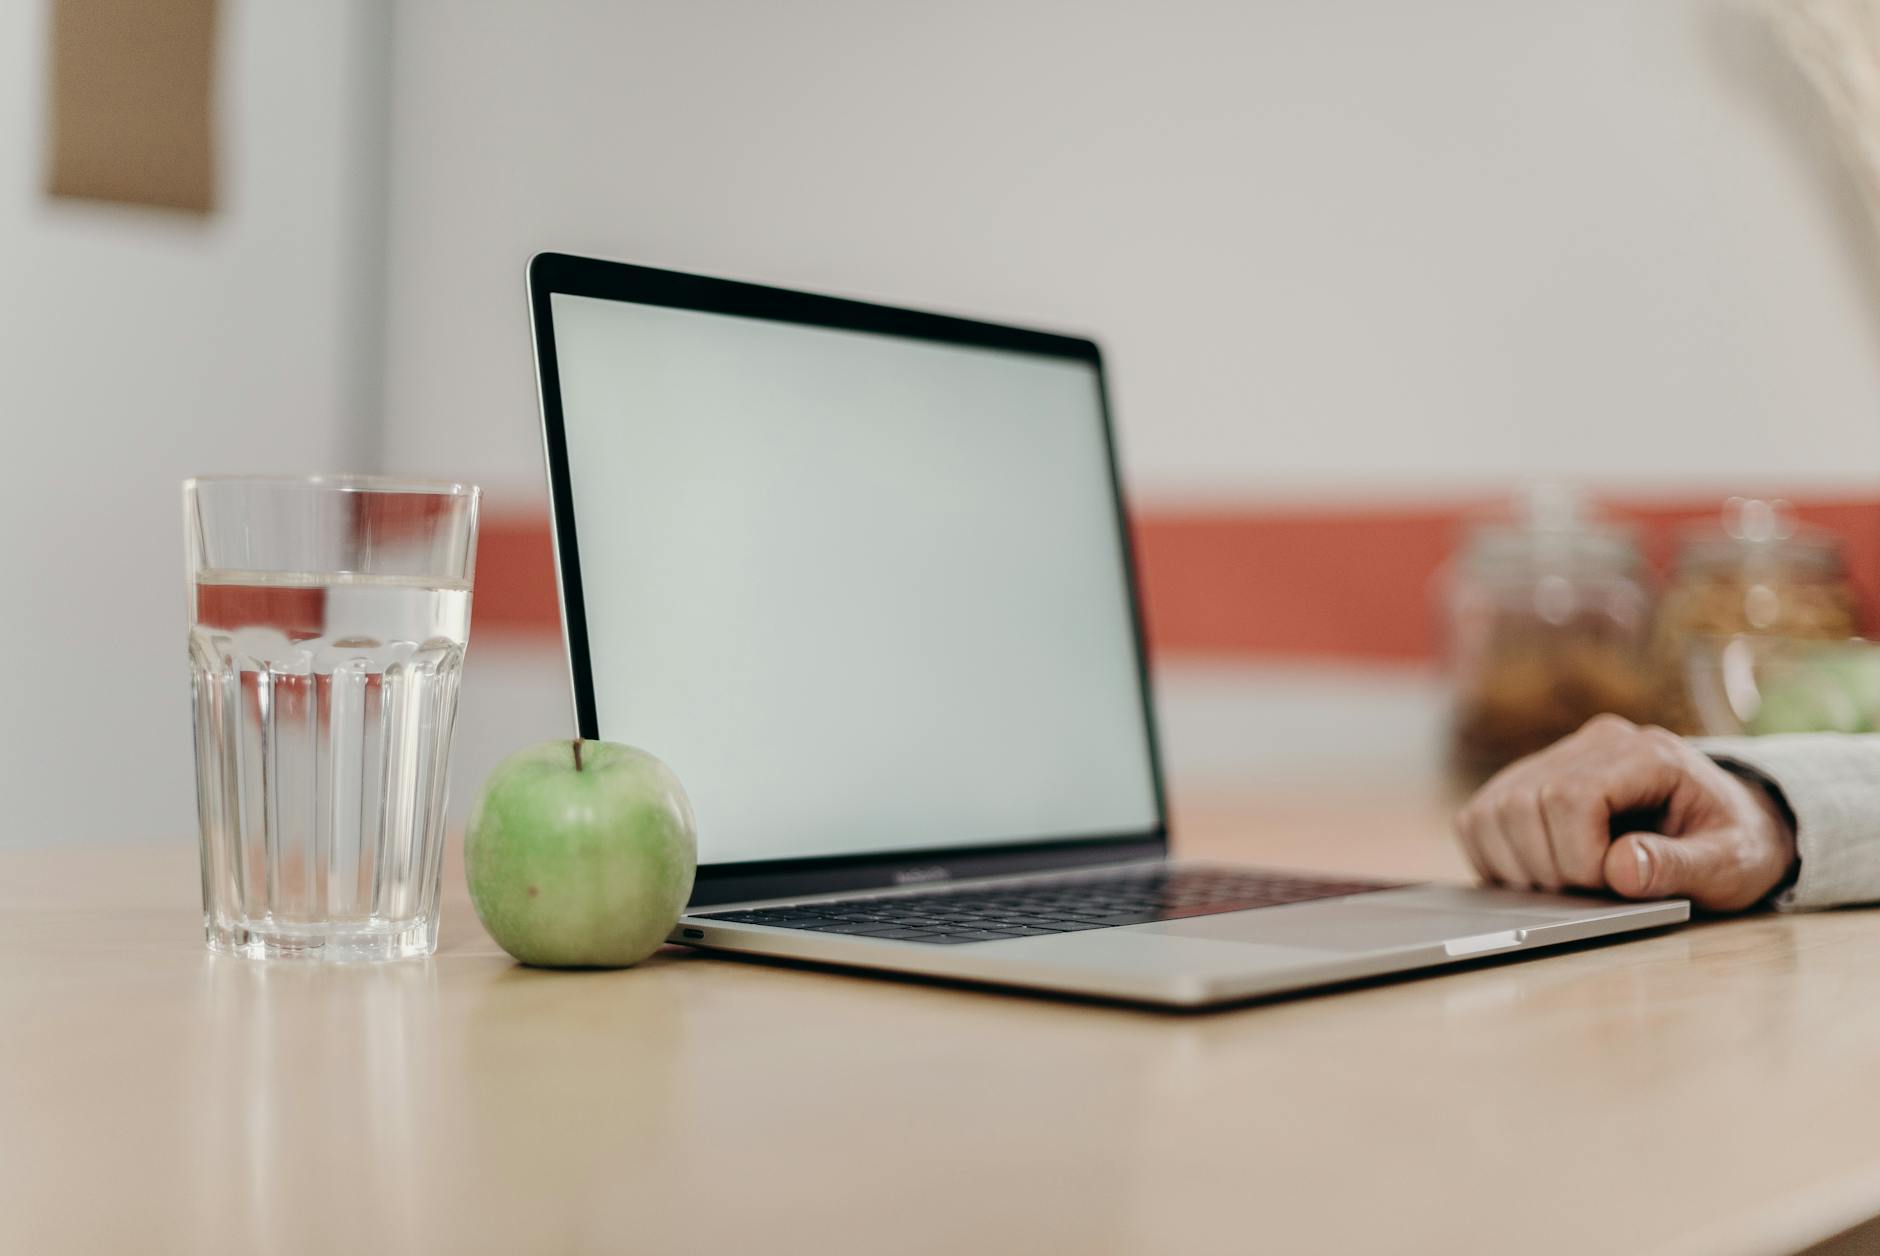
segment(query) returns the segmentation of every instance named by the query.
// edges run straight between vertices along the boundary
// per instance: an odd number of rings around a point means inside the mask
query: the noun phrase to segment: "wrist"
[[[1727,760],[1713,760],[1742,785],[1759,815],[1767,834],[1778,850],[1782,869],[1781,875],[1765,897],[1765,901],[1794,885],[1799,875],[1800,862],[1798,850],[1796,817],[1779,785],[1761,772],[1742,764]]]

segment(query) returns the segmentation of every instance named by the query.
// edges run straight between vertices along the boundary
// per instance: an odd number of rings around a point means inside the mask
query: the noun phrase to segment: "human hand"
[[[1677,736],[1661,728],[1638,726],[1616,715],[1601,715],[1550,748],[1511,765],[1489,781],[1457,815],[1458,838],[1476,870],[1485,880],[1549,890],[1571,887],[1608,890],[1628,898],[1686,897],[1712,911],[1737,911],[1757,903],[1783,880],[1797,859],[1792,823],[1768,791],[1729,773]]]

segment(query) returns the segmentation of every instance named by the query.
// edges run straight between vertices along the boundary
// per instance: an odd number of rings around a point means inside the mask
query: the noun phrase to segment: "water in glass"
[[[309,954],[331,959],[376,959],[429,954],[435,948],[449,749],[470,612],[470,583],[412,576],[311,574],[203,569],[194,573],[190,644],[206,928],[212,949],[260,957]]]

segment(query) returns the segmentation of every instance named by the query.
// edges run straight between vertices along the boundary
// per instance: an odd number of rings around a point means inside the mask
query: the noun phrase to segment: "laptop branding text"
[[[915,867],[896,871],[893,875],[893,883],[899,885],[922,884],[950,879],[951,873],[945,867],[934,865]]]

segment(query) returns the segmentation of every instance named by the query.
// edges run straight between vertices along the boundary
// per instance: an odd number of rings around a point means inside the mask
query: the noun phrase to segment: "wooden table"
[[[368,967],[265,965],[207,956],[198,937],[194,847],[173,842],[0,854],[0,1252],[519,1253],[726,1251],[805,1253],[1786,1253],[1880,1214],[1880,912],[1746,918],[1537,959],[1214,1014],[1182,1015],[1016,997],[668,953],[631,972],[567,975],[516,968],[483,935],[452,872],[441,952],[431,961]],[[1431,802],[1261,797],[1188,806],[1180,818],[1189,851],[1285,866],[1462,876]]]

